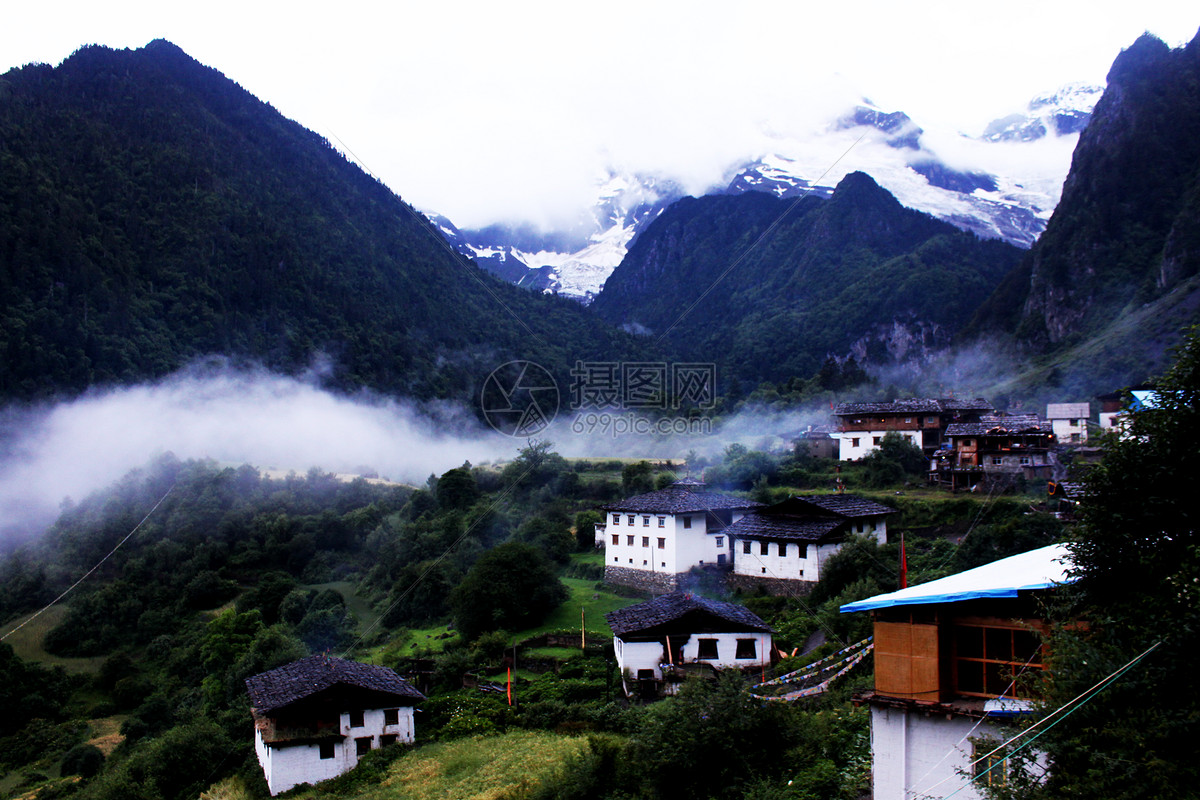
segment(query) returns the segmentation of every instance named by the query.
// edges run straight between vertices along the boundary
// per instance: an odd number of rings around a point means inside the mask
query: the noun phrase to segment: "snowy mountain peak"
[[[1048,135],[1065,136],[1079,133],[1090,118],[1092,110],[1103,92],[1103,87],[1073,82],[1057,90],[1039,95],[1030,102],[1025,112],[1008,115],[989,123],[981,138],[990,142],[1026,142],[1035,141]]]

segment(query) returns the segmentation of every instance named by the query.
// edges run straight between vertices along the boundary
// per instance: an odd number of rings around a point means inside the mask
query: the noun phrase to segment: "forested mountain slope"
[[[164,375],[199,355],[219,354],[251,360],[285,372],[298,372],[318,361],[331,363],[333,386],[363,386],[422,397],[460,395],[510,357],[532,358],[562,373],[576,358],[619,357],[633,345],[574,304],[525,292],[492,278],[455,255],[425,219],[312,132],[285,118],[213,69],[202,66],[169,42],[156,41],[137,51],[85,46],[57,67],[31,65],[0,75],[0,397],[33,397]]]
[[[1057,354],[1083,371],[1102,374],[1119,385],[1140,381],[1163,364],[1167,348],[1177,340],[1181,326],[1195,320],[1200,306],[1200,238],[1200,37],[1176,51],[1147,33],[1120,54],[1112,66],[1105,91],[1078,143],[1060,201],[1046,231],[973,322],[972,330],[982,335],[1012,336],[1036,354]]]
[[[864,173],[850,173],[828,199],[782,199],[760,192],[679,200],[645,230],[592,306],[605,320],[653,333],[694,359],[725,363],[730,373],[747,383],[813,375],[828,356],[854,356],[877,364],[916,358],[945,345],[1018,260],[1022,251],[999,241],[984,241],[924,214],[905,208]]]

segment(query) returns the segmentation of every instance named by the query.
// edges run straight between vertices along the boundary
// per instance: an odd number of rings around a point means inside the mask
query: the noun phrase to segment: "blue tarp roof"
[[[1047,588],[1072,581],[1065,573],[1070,564],[1068,552],[1065,545],[1057,544],[1020,554],[937,580],[841,606],[841,613],[872,610],[897,606],[955,602],[988,598],[1014,598],[1021,591]]]

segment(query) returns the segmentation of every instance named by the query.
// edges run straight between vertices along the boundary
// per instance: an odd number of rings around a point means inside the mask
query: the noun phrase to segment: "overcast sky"
[[[0,69],[36,61],[56,64],[84,43],[137,48],[156,38],[167,38],[302,124],[350,150],[361,163],[418,208],[441,211],[463,227],[508,217],[549,221],[584,203],[605,166],[672,174],[698,192],[763,144],[763,136],[787,134],[826,110],[831,98],[864,95],[886,110],[903,110],[926,130],[978,134],[989,120],[1022,109],[1035,94],[1075,81],[1101,83],[1116,53],[1148,30],[1175,47],[1193,38],[1200,23],[1200,7],[1188,2],[953,2],[821,4],[810,2],[579,2],[263,3],[223,0],[195,3],[114,1],[10,4],[0,31]]]

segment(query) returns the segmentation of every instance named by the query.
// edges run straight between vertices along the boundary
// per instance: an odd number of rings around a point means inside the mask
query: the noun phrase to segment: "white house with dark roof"
[[[1073,403],[1052,403],[1047,405],[1046,420],[1050,423],[1052,431],[1059,443],[1078,444],[1086,443],[1088,439],[1088,428],[1090,420],[1090,405],[1087,401]]]
[[[706,670],[762,668],[770,663],[772,651],[772,629],[744,606],[703,598],[689,593],[673,592],[645,602],[608,613],[606,619],[614,634],[614,647],[626,694],[648,696],[674,693],[686,675],[697,667]]]
[[[1044,594],[1071,580],[1069,552],[1060,543],[1017,555],[941,579],[841,606],[841,613],[868,611],[873,614],[875,674],[874,690],[855,699],[870,707],[871,727],[873,799],[880,800],[954,796],[966,800],[982,800],[986,784],[1002,784],[1006,779],[1004,752],[991,751],[1007,738],[999,725],[1007,718],[1030,712],[1046,662],[1040,639],[1049,627],[1043,615]]]
[[[941,447],[943,434],[947,426],[955,422],[968,422],[976,420],[983,414],[992,413],[991,405],[981,398],[971,399],[941,398],[912,398],[881,402],[841,403],[834,408],[833,415],[838,418],[840,443],[839,456],[841,460],[859,460],[878,448],[887,432],[896,432],[929,453]]]
[[[255,750],[272,796],[303,783],[314,784],[340,775],[356,766],[360,757],[371,750],[399,742],[410,743],[414,740],[413,706],[425,697],[391,669],[317,654],[245,680],[255,726]]]
[[[896,510],[849,493],[832,495],[794,496],[774,505],[751,510],[725,530],[734,540],[733,571],[730,581],[733,585],[750,588],[760,585],[773,590],[786,590],[796,582],[811,583],[820,580],[823,563],[840,549],[847,536],[854,534],[870,535],[881,544],[887,541],[887,517]]]
[[[603,507],[604,523],[596,527],[597,537],[603,536],[605,545],[605,581],[655,591],[669,591],[679,588],[679,577],[698,566],[731,564],[732,555],[729,538],[724,530],[750,510],[763,505],[758,502],[725,494],[703,491],[703,484],[693,480],[676,482],[664,489],[635,496]]]

